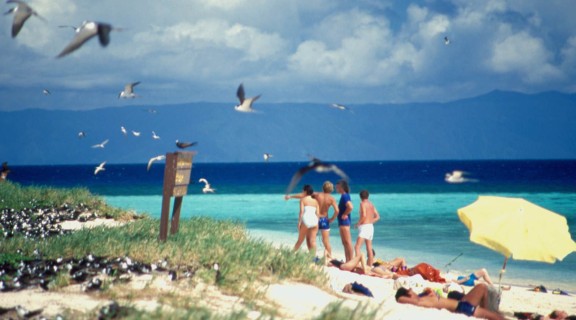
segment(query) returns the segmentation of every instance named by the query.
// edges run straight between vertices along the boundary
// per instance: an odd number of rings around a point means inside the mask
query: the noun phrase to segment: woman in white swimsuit
[[[298,231],[299,229],[298,239],[294,247],[294,251],[298,251],[305,238],[309,252],[316,253],[316,237],[318,230],[318,220],[319,206],[318,201],[313,198],[312,196],[314,192],[310,185],[305,185],[303,188],[303,196],[300,200],[300,210],[298,224]]]

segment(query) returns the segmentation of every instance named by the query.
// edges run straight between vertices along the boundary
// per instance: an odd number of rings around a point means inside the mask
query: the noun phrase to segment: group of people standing
[[[349,183],[341,179],[336,185],[336,191],[341,195],[338,203],[331,194],[334,190],[334,185],[329,181],[324,182],[321,192],[315,192],[310,185],[304,185],[302,193],[294,195],[285,195],[286,200],[293,198],[300,199],[300,208],[298,222],[298,238],[293,249],[298,251],[305,239],[309,252],[316,253],[316,237],[319,229],[320,230],[324,247],[326,251],[325,255],[332,257],[332,249],[329,238],[330,232],[330,224],[337,220],[341,239],[344,250],[346,262],[351,261],[355,256],[361,256],[361,248],[365,243],[367,252],[368,264],[372,265],[374,258],[372,247],[372,241],[374,233],[373,224],[380,219],[379,213],[369,199],[369,191],[363,190],[359,193],[360,199],[359,219],[356,225],[358,229],[358,236],[355,246],[352,245],[352,238],[350,229],[352,225],[351,217],[354,207],[351,200]],[[333,215],[329,219],[329,211],[333,207]]]

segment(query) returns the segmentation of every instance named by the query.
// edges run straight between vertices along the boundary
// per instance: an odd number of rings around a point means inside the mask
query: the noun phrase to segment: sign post
[[[162,207],[160,226],[160,230],[159,241],[166,241],[170,216],[170,207],[171,197],[174,196],[175,198],[170,226],[170,233],[174,234],[178,232],[180,213],[183,197],[187,192],[187,188],[190,181],[190,177],[192,166],[192,159],[195,154],[194,152],[175,152],[166,154],[166,162],[164,176]]]

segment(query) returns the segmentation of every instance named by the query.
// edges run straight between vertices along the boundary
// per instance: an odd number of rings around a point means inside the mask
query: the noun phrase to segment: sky
[[[0,19],[0,112],[32,108],[82,110],[121,105],[153,105],[195,102],[236,102],[236,88],[243,82],[247,96],[262,94],[261,100],[268,103],[297,102],[359,104],[368,103],[444,102],[480,95],[496,89],[532,93],[554,90],[569,93],[576,92],[576,21],[573,17],[576,2],[566,0],[429,0],[407,1],[369,0],[172,0],[168,1],[114,0],[29,0],[29,5],[45,20],[32,16],[15,39],[10,36],[12,16],[4,14]],[[85,20],[107,22],[120,30],[112,31],[110,44],[104,49],[94,37],[78,50],[62,58],[55,57],[74,36],[74,29],[59,26],[79,26]],[[118,100],[118,94],[126,83],[141,81],[135,90],[139,97],[131,100]],[[4,13],[16,5],[10,3],[2,3]],[[42,95],[42,89],[50,89],[51,95]],[[446,45],[443,37],[448,37],[450,43]]]

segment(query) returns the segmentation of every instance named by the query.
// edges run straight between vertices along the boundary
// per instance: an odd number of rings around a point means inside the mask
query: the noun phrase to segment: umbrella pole
[[[502,269],[501,270],[499,274],[499,281],[498,285],[500,290],[501,290],[501,283],[502,277],[505,272],[507,262],[508,258],[509,257],[505,257],[505,258]]]

